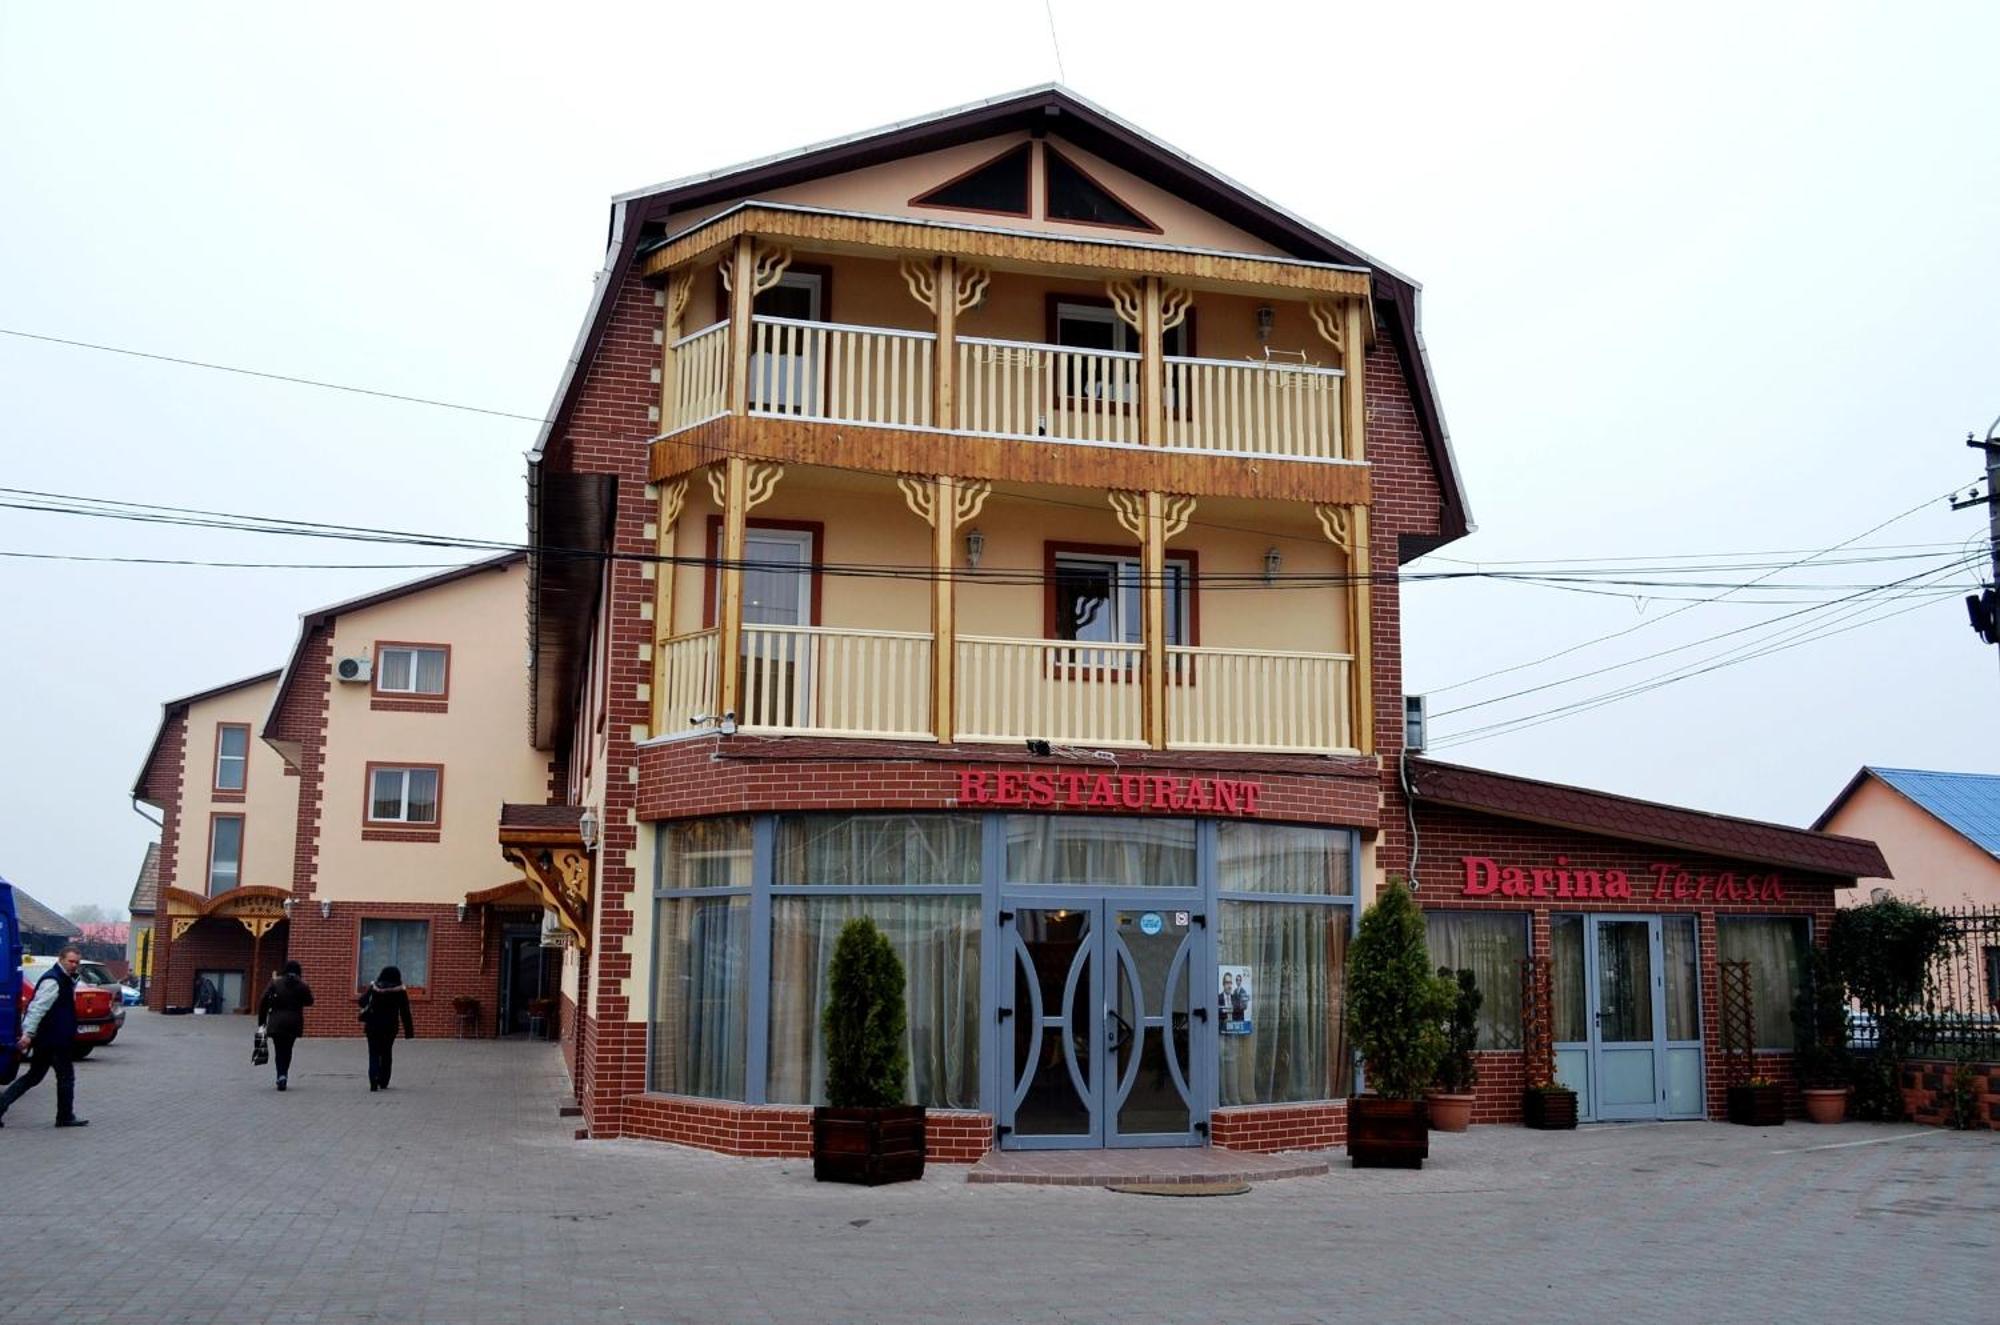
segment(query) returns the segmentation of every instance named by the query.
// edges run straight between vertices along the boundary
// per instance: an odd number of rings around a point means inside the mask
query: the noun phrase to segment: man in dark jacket
[[[287,1089],[289,1072],[295,1043],[303,1034],[304,1009],[315,1002],[312,990],[303,979],[301,963],[291,959],[274,978],[260,999],[258,1015],[275,1053],[276,1089],[281,1092]]]
[[[17,1048],[29,1056],[30,1068],[0,1098],[0,1121],[10,1107],[53,1069],[56,1079],[57,1127],[84,1127],[88,1123],[74,1114],[74,1071],[72,1054],[77,1025],[74,997],[76,974],[81,958],[80,949],[72,944],[63,948],[56,963],[40,978],[22,1022],[22,1034]]]

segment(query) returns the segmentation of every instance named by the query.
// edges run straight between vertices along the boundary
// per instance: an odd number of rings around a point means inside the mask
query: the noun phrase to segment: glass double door
[[[1206,1122],[1198,1065],[1213,1056],[1209,1016],[1196,997],[1203,931],[1195,902],[1148,899],[1138,904],[1104,898],[1004,904],[1001,933],[1007,952],[1000,993],[1002,1059],[1001,1138],[1005,1148],[1200,1145]]]
[[[1600,1121],[1698,1117],[1702,1113],[1700,1048],[1694,919],[1690,916],[1559,916],[1552,917],[1558,1076],[1579,1093],[1583,1116]]]

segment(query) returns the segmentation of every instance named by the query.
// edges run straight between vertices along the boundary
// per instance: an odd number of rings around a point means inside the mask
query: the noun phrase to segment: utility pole
[[[1984,496],[1951,501],[1952,509],[1959,510],[1983,504],[1988,506],[1992,580],[1979,595],[1968,596],[1966,601],[1973,628],[1988,643],[2000,645],[2000,440],[1996,440],[1996,434],[2000,434],[2000,418],[1996,418],[1983,441],[1968,433],[1965,444],[1970,448],[1982,450],[1985,456],[1986,492]]]

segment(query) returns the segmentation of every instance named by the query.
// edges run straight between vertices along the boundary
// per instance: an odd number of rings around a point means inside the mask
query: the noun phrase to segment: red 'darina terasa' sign
[[[1463,856],[1464,880],[1462,896],[1477,897],[1635,900],[1635,885],[1643,891],[1637,896],[1651,902],[1773,902],[1787,899],[1781,874],[1693,874],[1666,863],[1653,863],[1649,875],[1635,880],[1621,869],[1596,870],[1572,867],[1567,857],[1558,855],[1552,866],[1516,866],[1477,856]]]
[[[1146,773],[1102,773],[1079,771],[966,769],[959,771],[959,804],[1062,809],[1146,810],[1248,816],[1256,814],[1263,788],[1260,782],[1227,778]]]

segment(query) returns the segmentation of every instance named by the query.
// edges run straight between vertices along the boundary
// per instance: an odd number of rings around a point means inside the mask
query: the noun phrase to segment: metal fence
[[[1894,1014],[1899,1025],[1885,1027],[1869,1014],[1857,1011],[1850,1015],[1850,1042],[1856,1049],[1876,1049],[1886,1033],[1913,1056],[1992,1057],[2000,1054],[2000,908],[1933,908],[1947,922],[1948,930],[1943,950],[1928,972],[1922,1005]]]

